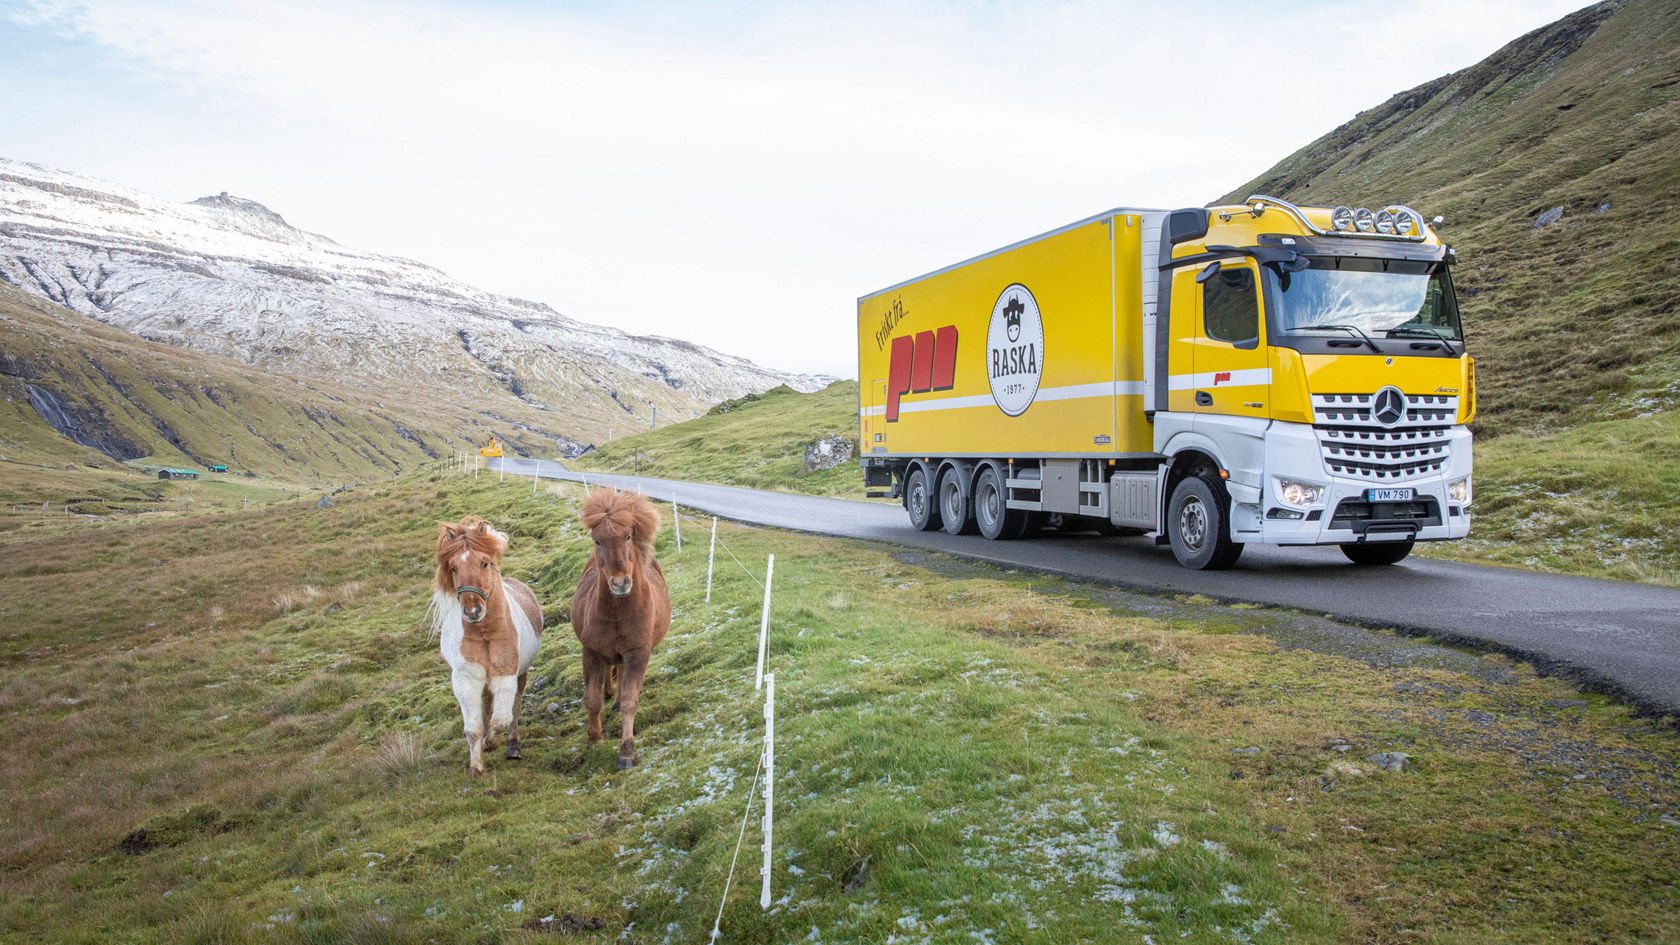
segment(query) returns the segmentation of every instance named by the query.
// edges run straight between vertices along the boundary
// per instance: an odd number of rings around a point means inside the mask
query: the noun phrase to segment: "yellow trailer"
[[[1418,541],[1464,537],[1469,528],[1470,421],[1475,409],[1473,361],[1466,355],[1449,269],[1454,257],[1416,210],[1301,207],[1260,195],[1239,206],[1175,210],[1114,209],[858,299],[861,461],[867,484],[903,500],[913,526],[1012,539],[1043,526],[1146,530],[1192,568],[1234,564],[1244,543],[1337,544],[1356,563],[1394,563]]]

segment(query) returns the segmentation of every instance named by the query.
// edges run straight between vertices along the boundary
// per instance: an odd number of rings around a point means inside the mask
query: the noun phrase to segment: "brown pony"
[[[532,591],[523,582],[500,575],[499,564],[508,539],[478,516],[468,516],[458,523],[439,522],[432,612],[434,629],[440,638],[441,653],[451,669],[452,688],[460,706],[469,747],[469,771],[474,777],[484,774],[482,752],[505,733],[508,740],[506,758],[521,758],[518,726],[520,710],[528,670],[538,650],[542,628],[542,611]]]
[[[617,767],[624,770],[635,764],[634,718],[652,650],[664,639],[671,622],[671,605],[662,570],[653,556],[653,542],[659,526],[659,512],[640,494],[597,491],[585,498],[579,516],[594,540],[594,550],[579,579],[571,609],[572,627],[582,645],[585,706],[588,712],[588,738],[590,745],[602,739],[601,711],[605,698],[612,695],[612,676],[621,676],[617,707],[623,720]]]

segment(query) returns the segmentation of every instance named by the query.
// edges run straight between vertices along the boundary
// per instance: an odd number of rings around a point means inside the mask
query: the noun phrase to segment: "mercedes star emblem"
[[[1406,398],[1397,388],[1390,386],[1377,391],[1372,403],[1372,418],[1385,427],[1393,427],[1405,417],[1406,409]]]

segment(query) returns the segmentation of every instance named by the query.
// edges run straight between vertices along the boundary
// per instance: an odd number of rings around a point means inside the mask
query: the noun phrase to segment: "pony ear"
[[[454,541],[458,536],[454,525],[450,523],[438,521],[439,529],[439,539],[440,543],[447,541]]]
[[[489,533],[489,527],[487,521],[480,520],[477,527],[477,532],[482,535]]]

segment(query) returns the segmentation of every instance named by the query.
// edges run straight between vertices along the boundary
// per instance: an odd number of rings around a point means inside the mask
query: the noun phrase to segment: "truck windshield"
[[[1442,263],[1343,257],[1312,257],[1310,267],[1296,272],[1276,272],[1280,295],[1279,327],[1286,332],[1311,332],[1346,333],[1347,325],[1374,337],[1439,337],[1454,341],[1462,340],[1459,314],[1447,268]]]

